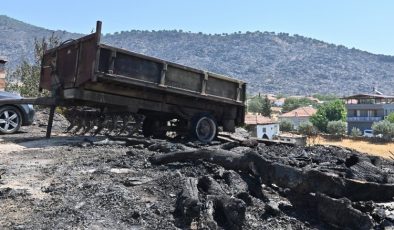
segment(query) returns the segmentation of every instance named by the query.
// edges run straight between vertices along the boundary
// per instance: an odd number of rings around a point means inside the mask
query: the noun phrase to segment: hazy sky
[[[180,29],[186,31],[210,33],[260,31],[283,32],[311,37],[331,43],[344,45],[350,48],[354,47],[374,53],[394,55],[394,0],[273,0],[269,1],[259,0],[158,0],[113,0],[109,1],[95,0],[70,0],[64,1],[34,0],[2,0],[0,4],[0,13],[34,25],[51,29],[65,30],[70,32],[89,33],[95,26],[95,20],[103,20],[103,33],[109,33],[134,29],[145,30]]]

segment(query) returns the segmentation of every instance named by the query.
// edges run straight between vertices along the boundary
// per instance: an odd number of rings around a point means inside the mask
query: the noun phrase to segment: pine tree
[[[270,117],[272,112],[271,105],[271,104],[270,100],[269,100],[267,95],[266,95],[263,101],[261,110],[261,114],[264,116]]]

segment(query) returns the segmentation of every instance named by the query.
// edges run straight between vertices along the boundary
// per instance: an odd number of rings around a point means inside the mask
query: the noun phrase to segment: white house
[[[271,140],[280,133],[279,127],[279,123],[267,117],[265,117],[260,115],[250,114],[246,114],[245,119],[246,129],[250,132],[252,136],[259,138],[269,139]]]

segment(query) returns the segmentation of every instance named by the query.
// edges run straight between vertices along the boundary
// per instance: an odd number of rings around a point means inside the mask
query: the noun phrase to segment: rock
[[[246,206],[245,202],[240,199],[227,196],[209,196],[209,199],[213,199],[215,204],[215,215],[217,223],[222,226],[226,229],[233,229],[235,230],[242,229],[245,219]]]
[[[246,204],[246,205],[251,206],[253,205],[253,201],[251,197],[248,192],[242,192],[238,194],[235,196],[239,199],[243,200]]]
[[[271,201],[267,203],[265,207],[265,213],[263,214],[271,216],[276,216],[280,215],[281,212],[279,208],[279,204],[276,202]]]

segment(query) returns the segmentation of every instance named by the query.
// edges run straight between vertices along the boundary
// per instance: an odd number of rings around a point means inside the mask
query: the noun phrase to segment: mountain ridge
[[[145,31],[141,30],[129,30],[103,35],[102,41],[107,44],[189,66],[231,76],[248,82],[248,93],[255,94],[259,92],[304,95],[318,93],[344,95],[355,93],[369,92],[375,85],[386,94],[394,94],[394,56],[375,54],[353,48],[349,49],[342,45],[336,45],[298,35],[290,35],[286,33],[262,32],[252,32],[225,34],[210,34],[186,32],[175,30]],[[24,23],[0,14],[0,56],[7,56],[11,70],[25,58],[32,61],[34,37],[40,38],[54,34],[63,40],[80,37],[84,35],[59,30],[54,31]]]

